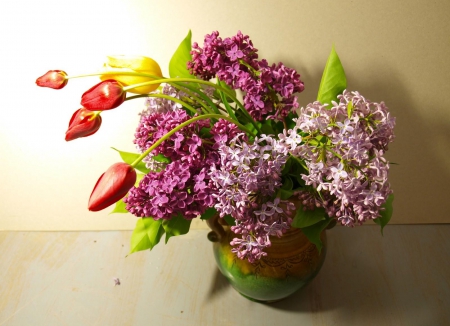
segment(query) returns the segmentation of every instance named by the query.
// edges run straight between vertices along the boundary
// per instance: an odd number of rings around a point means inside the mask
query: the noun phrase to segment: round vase
[[[302,288],[312,280],[318,273],[325,259],[327,248],[326,232],[322,232],[321,239],[323,246],[320,254],[314,244],[309,241],[300,229],[292,228],[280,238],[275,236],[270,238],[272,245],[265,249],[266,255],[254,263],[239,259],[232,251],[231,240],[236,236],[227,226],[223,227],[216,222],[208,237],[213,243],[213,249],[215,258],[220,271],[240,294],[253,301],[267,303],[278,301],[289,296]]]

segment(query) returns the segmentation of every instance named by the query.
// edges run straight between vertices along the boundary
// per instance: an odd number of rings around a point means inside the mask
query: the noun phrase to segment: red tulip
[[[81,105],[87,109],[92,111],[96,111],[109,110],[117,107],[123,103],[126,97],[126,93],[123,89],[123,86],[118,81],[111,79],[101,82],[94,86],[83,94],[81,101]]]
[[[36,80],[36,84],[41,87],[46,87],[56,89],[60,89],[64,87],[68,83],[68,79],[66,79],[67,74],[63,71],[59,70],[50,70],[44,75],[40,77]]]
[[[66,133],[65,140],[70,141],[78,138],[85,137],[89,136],[95,133],[100,128],[102,120],[101,116],[96,114],[95,113],[84,108],[81,108],[74,113],[69,123],[68,131],[67,129]]]
[[[98,180],[92,192],[89,200],[88,209],[91,211],[99,211],[115,203],[125,196],[131,188],[136,183],[136,172],[132,166],[126,163],[120,162],[112,165]]]

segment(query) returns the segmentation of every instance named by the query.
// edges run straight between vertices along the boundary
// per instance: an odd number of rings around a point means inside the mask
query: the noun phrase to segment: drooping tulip
[[[156,61],[148,57],[142,56],[128,56],[121,55],[117,56],[108,56],[107,61],[104,65],[104,72],[128,72],[143,73],[160,77],[162,77],[162,73],[160,67]],[[123,85],[128,86],[149,81],[155,80],[154,78],[142,76],[137,76],[117,74],[105,74],[100,76],[101,80],[114,79],[122,83]],[[131,89],[128,91],[136,94],[146,94],[155,90],[159,87],[159,84],[154,84]]]
[[[87,109],[93,111],[98,111],[109,110],[117,107],[123,103],[126,97],[126,93],[123,89],[123,85],[119,82],[113,79],[109,79],[99,83],[91,88],[82,95],[81,105]]]
[[[136,171],[132,166],[126,163],[120,162],[112,165],[98,180],[92,192],[89,200],[88,209],[91,211],[99,211],[115,203],[125,196],[131,188],[136,183]]]
[[[72,117],[70,121],[68,129],[66,132],[65,140],[70,141],[78,138],[85,137],[89,136],[95,133],[100,128],[102,121],[101,116],[95,113],[84,108],[76,110]]]
[[[66,72],[59,70],[51,70],[47,72],[47,73],[40,77],[36,80],[36,84],[41,87],[46,87],[54,89],[61,89],[65,86],[67,85],[68,81]]]

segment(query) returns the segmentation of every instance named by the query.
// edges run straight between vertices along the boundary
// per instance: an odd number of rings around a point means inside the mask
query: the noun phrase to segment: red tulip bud
[[[90,196],[88,207],[90,211],[99,211],[113,204],[118,201],[126,195],[136,181],[136,172],[132,166],[126,163],[120,162],[112,165],[98,180]]]
[[[68,82],[68,79],[66,79],[67,74],[63,71],[59,70],[50,70],[44,75],[40,77],[36,80],[36,84],[41,87],[46,87],[56,89],[60,89],[64,87]]]
[[[109,79],[102,82],[94,86],[83,94],[81,101],[81,105],[87,109],[92,111],[96,111],[109,110],[117,107],[123,103],[126,97],[126,93],[123,89],[123,87],[120,83],[113,79]]]
[[[78,138],[85,137],[89,136],[95,133],[99,129],[101,125],[102,119],[100,115],[96,115],[95,113],[84,108],[81,108],[74,113],[69,123],[68,131],[67,129],[66,133],[65,140],[70,141]]]

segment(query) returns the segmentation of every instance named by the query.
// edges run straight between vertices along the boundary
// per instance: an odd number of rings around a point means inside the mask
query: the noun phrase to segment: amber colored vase
[[[207,236],[213,243],[214,254],[219,270],[239,293],[250,300],[265,303],[275,302],[287,297],[304,287],[317,275],[325,259],[327,248],[327,243],[325,230],[321,235],[323,247],[320,253],[314,244],[309,241],[300,229],[292,228],[280,238],[275,236],[270,238],[272,245],[266,249],[267,255],[254,263],[239,259],[231,250],[230,241],[236,236],[229,227],[220,225],[217,220],[213,219],[207,223],[214,230]]]

